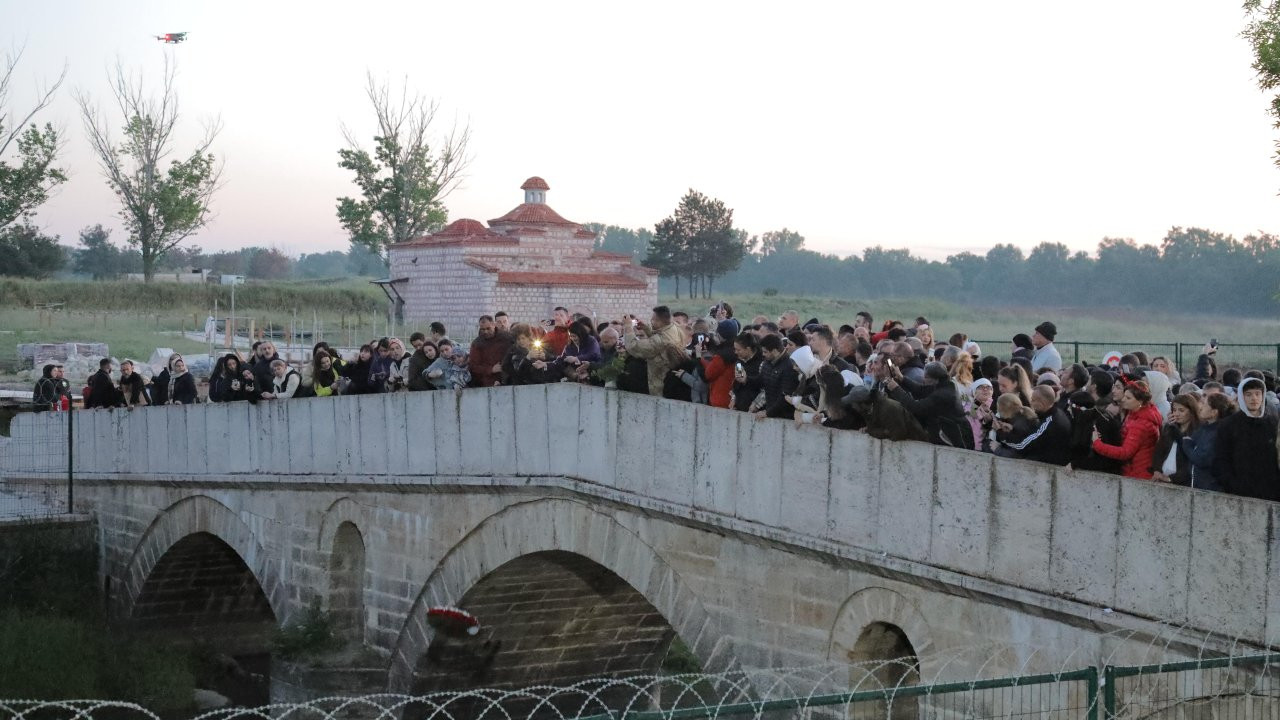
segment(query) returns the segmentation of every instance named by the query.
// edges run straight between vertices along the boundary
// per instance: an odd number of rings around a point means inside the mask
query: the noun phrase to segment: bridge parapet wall
[[[567,477],[576,489],[621,501],[636,497],[669,513],[714,525],[744,528],[764,537],[859,557],[882,557],[885,565],[917,563],[1137,615],[1270,644],[1280,642],[1280,541],[1272,537],[1280,519],[1271,503],[1012,460],[911,442],[881,442],[862,434],[753,419],[741,413],[568,384],[546,386],[314,399],[252,405],[238,403],[76,413],[75,465],[78,476],[146,480],[363,482],[401,484],[537,484]],[[27,413],[14,420],[13,433],[38,437],[47,417]],[[39,474],[42,469],[14,466],[22,458],[3,458],[5,472]]]

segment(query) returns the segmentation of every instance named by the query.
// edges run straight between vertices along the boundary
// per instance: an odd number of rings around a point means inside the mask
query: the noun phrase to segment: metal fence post
[[[1080,350],[1078,341],[1073,341],[1074,360],[1072,361],[1075,363],[1080,363]]]
[[[1276,343],[1276,372],[1280,374],[1280,343]]]
[[[75,413],[74,408],[69,407],[66,413],[67,417],[67,514],[74,513],[74,456],[73,417]]]
[[[1099,720],[1114,720],[1116,709],[1116,696],[1115,683],[1116,679],[1114,668],[1108,665],[1104,668],[1103,679],[1103,717]]]
[[[1099,705],[1100,700],[1098,691],[1099,681],[1098,671],[1096,667],[1089,667],[1085,676],[1088,707],[1087,717],[1091,720],[1105,720],[1100,716],[1101,711]]]
[[[1175,358],[1175,362],[1179,373],[1183,372],[1184,367],[1183,360],[1183,343],[1179,341],[1176,343]]]

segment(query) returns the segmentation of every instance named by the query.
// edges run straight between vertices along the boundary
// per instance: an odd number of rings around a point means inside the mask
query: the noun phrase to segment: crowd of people
[[[1280,501],[1280,404],[1273,372],[1217,367],[1215,341],[1205,345],[1190,378],[1184,378],[1167,357],[1149,357],[1141,351],[1109,353],[1099,365],[1064,363],[1054,343],[1058,331],[1051,321],[1014,336],[1006,353],[986,353],[962,332],[943,340],[923,316],[908,324],[893,319],[876,328],[870,312],[858,312],[852,323],[833,327],[815,318],[802,323],[796,311],[741,322],[730,305],[722,301],[697,318],[659,305],[646,320],[630,315],[598,323],[557,306],[551,318],[536,324],[513,323],[505,312],[479,317],[475,340],[465,345],[453,342],[439,322],[409,336],[407,345],[395,337],[373,340],[345,358],[324,342],[316,344],[308,361],[298,368],[280,358],[272,341],[256,342],[248,358],[232,351],[217,360],[208,383],[207,402],[276,402],[295,398],[567,382],[582,382],[740,411],[759,419],[783,418],[895,440],[915,440],[1064,466]],[[115,378],[108,358],[85,386],[85,408],[198,403],[199,388],[177,353],[149,383],[125,360]],[[67,409],[68,384],[57,365],[49,365],[33,391],[37,410]]]

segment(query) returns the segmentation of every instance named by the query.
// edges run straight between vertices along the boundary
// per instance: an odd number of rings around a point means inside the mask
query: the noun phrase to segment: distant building
[[[188,270],[176,271],[155,272],[153,278],[154,282],[175,282],[185,284],[201,284],[209,281],[212,270],[205,268],[193,268]],[[145,282],[145,275],[141,273],[129,273],[124,276],[125,281]]]
[[[633,264],[631,256],[594,250],[596,234],[562,217],[546,204],[547,182],[533,176],[523,183],[524,202],[503,216],[489,221],[488,227],[473,219],[459,219],[433,235],[391,245],[389,251],[391,295],[403,298],[403,318],[409,324],[441,320],[450,332],[462,336],[472,335],[478,316],[504,310],[517,322],[535,323],[551,317],[553,308],[560,305],[593,317],[596,323],[628,313],[644,315],[657,303],[657,271]]]

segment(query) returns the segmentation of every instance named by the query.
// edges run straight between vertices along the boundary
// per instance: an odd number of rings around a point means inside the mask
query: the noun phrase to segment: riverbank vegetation
[[[109,625],[97,585],[97,554],[92,528],[82,523],[45,527],[21,526],[0,531],[0,697],[47,700],[62,699],[109,699],[135,702],[158,712],[181,710],[190,707],[196,682],[189,649],[138,636]]]

